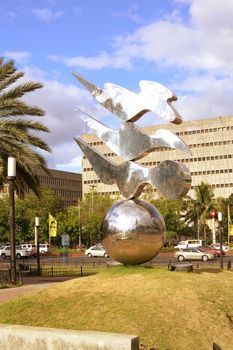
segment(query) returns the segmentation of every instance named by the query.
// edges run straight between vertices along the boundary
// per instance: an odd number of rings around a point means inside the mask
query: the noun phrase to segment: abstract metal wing
[[[145,80],[138,82],[141,90],[139,93],[135,93],[118,85],[110,83],[104,83],[104,89],[101,89],[92,83],[88,81],[76,73],[72,73],[79,81],[92,95],[98,102],[111,112],[118,116],[124,121],[136,121],[144,114],[149,111],[153,112],[168,121],[178,124],[182,123],[182,118],[176,110],[171,105],[173,101],[177,100],[176,95],[163,85],[153,81],[147,81]]]
[[[182,198],[188,191],[191,185],[191,176],[189,170],[182,164],[172,161],[164,161],[154,168],[149,169],[139,164],[130,161],[126,161],[119,165],[117,165],[89,145],[84,140],[74,138],[89,161],[97,175],[103,183],[108,184],[116,183],[123,196],[130,199],[139,197],[142,192],[144,187],[148,184],[155,186],[161,195],[165,198],[171,200]]]
[[[114,130],[77,108],[81,118],[97,135],[110,149],[125,160],[137,160],[145,156],[156,149],[162,147],[175,149],[191,154],[190,150],[183,140],[171,131],[164,129],[159,129],[152,135],[148,135],[143,132],[141,128],[137,127],[134,123],[128,122],[123,123],[118,131]]]

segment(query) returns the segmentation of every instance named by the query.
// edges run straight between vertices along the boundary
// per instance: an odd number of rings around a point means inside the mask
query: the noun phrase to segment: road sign
[[[68,247],[69,245],[69,235],[63,235],[65,234],[61,235],[62,242],[62,246],[64,247]]]

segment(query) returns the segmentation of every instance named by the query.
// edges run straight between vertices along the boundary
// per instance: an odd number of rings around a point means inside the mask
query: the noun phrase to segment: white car
[[[30,255],[30,251],[23,249],[19,247],[16,247],[16,258],[19,259],[25,257],[29,257]],[[9,259],[11,255],[10,246],[7,246],[3,247],[0,251],[0,256],[5,259],[5,258],[9,257]]]
[[[108,255],[104,248],[100,245],[96,245],[98,246],[93,246],[89,248],[85,251],[85,255],[89,257],[108,257]]]

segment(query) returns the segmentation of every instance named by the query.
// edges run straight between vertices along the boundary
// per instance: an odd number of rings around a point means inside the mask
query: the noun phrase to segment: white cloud
[[[32,10],[32,11],[37,18],[42,21],[46,22],[50,22],[57,19],[62,17],[64,14],[64,12],[60,11],[52,11],[51,9],[45,8],[36,8]]]
[[[188,2],[190,4],[189,13],[190,17],[188,22],[182,22],[180,12],[174,11],[170,15],[159,21],[149,24],[151,25],[142,26],[130,35],[118,36],[114,38],[112,44],[114,49],[111,53],[105,52],[100,53],[92,57],[63,57],[53,56],[53,59],[59,60],[69,66],[80,66],[89,69],[101,69],[106,67],[121,68],[129,68],[134,59],[141,59],[152,63],[166,66],[179,67],[194,70],[200,70],[204,69],[210,71],[232,72],[233,68],[233,52],[231,49],[233,33],[233,2],[230,0],[225,0],[221,1],[217,0],[193,0]]]
[[[134,5],[132,6],[126,10],[122,12],[114,12],[113,15],[115,17],[121,17],[134,22],[140,23],[142,22],[142,18],[137,14],[138,10],[138,9],[137,5]]]
[[[7,51],[3,53],[3,56],[9,59],[13,59],[13,60],[17,61],[17,63],[25,64],[25,63],[29,62],[30,58],[31,58],[31,54],[29,52],[25,51]]]
[[[88,69],[102,69],[106,67],[117,68],[128,68],[130,67],[130,63],[131,62],[127,61],[127,58],[117,54],[113,56],[113,55],[109,54],[106,52],[101,52],[98,56],[88,57],[80,56],[67,58],[65,57],[54,55],[49,55],[48,58],[54,61],[60,62],[64,64],[69,67],[82,67]]]
[[[91,57],[52,57],[69,66],[80,66],[87,69],[102,69],[106,67],[125,69],[132,68],[135,61],[141,60],[151,64],[154,69],[162,69],[169,74],[170,67],[175,74],[168,77],[173,92],[181,95],[177,103],[177,109],[184,115],[184,119],[209,117],[218,115],[233,114],[232,98],[233,74],[233,52],[232,48],[233,28],[233,0],[175,0],[180,5],[184,4],[189,6],[189,18],[182,19],[181,12],[177,10],[155,22],[140,27],[131,34],[115,37],[112,42],[112,52],[104,52]]]
[[[34,91],[23,98],[30,104],[39,106],[46,111],[46,116],[38,119],[50,129],[50,133],[38,135],[42,137],[51,148],[54,153],[48,154],[43,153],[48,162],[50,168],[64,169],[71,171],[81,171],[81,152],[78,146],[72,138],[79,137],[82,133],[86,132],[85,126],[79,117],[78,112],[74,110],[77,107],[99,119],[105,116],[106,112],[103,108],[95,107],[93,97],[87,92],[75,85],[76,82],[74,77],[74,85],[65,85],[55,80],[46,80],[44,72],[36,68],[24,67],[25,76],[23,80],[40,81],[44,88]]]

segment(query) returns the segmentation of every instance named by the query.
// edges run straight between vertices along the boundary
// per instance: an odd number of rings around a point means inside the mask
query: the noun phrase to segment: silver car
[[[198,248],[185,248],[175,253],[175,257],[180,261],[189,260],[201,260],[206,261],[211,260],[215,258],[215,256],[214,254],[199,250]]]
[[[25,250],[20,248],[21,247],[16,247],[16,258],[19,259],[25,257],[29,257],[30,255],[30,251]],[[9,259],[11,255],[10,246],[4,246],[0,251],[0,256],[5,259],[5,258],[9,257]]]

